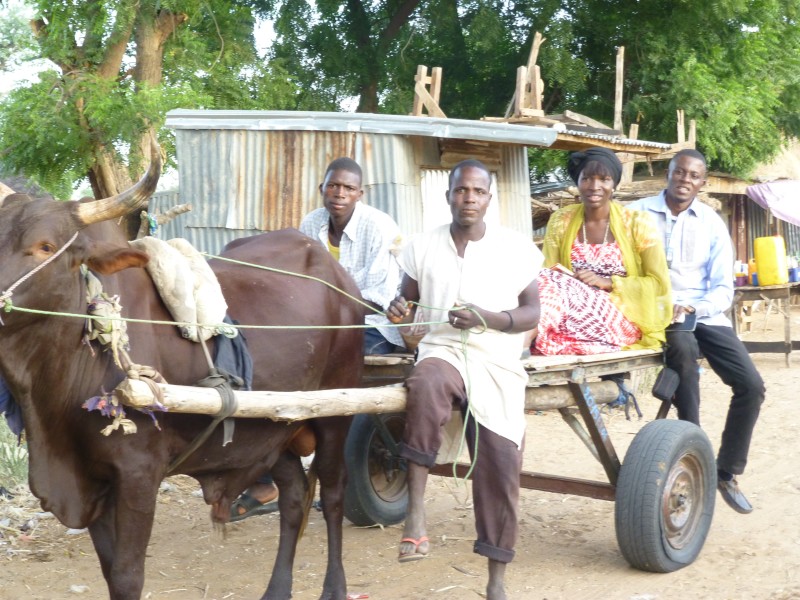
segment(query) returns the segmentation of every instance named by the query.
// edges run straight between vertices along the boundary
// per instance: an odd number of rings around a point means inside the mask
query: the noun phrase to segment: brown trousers
[[[505,563],[511,562],[518,533],[518,508],[522,451],[511,441],[481,426],[470,415],[468,419],[466,437],[470,454],[475,462],[472,485],[477,538],[473,551],[490,559]],[[442,442],[442,428],[449,420],[454,407],[466,412],[467,396],[464,383],[459,371],[445,361],[435,358],[429,358],[416,364],[406,383],[408,389],[406,423],[399,455],[422,466],[432,467]],[[476,424],[477,428],[477,461],[475,461],[476,447]]]

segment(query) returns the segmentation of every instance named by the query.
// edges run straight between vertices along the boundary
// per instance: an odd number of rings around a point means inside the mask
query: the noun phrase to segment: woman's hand
[[[584,283],[602,290],[610,292],[612,289],[612,280],[609,278],[605,278],[590,270],[580,270],[575,272],[575,277]]]

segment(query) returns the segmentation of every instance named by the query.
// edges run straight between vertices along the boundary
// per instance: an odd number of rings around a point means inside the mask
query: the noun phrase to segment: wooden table
[[[784,352],[786,357],[786,365],[790,367],[790,357],[793,349],[800,349],[800,343],[795,344],[792,339],[791,326],[790,299],[794,295],[800,295],[800,283],[794,282],[779,285],[761,286],[743,286],[735,288],[733,302],[733,322],[734,330],[738,335],[741,329],[740,316],[740,306],[741,302],[762,300],[768,302],[772,300],[783,301],[779,307],[784,316],[784,342],[757,342],[745,341],[744,343],[749,352]]]

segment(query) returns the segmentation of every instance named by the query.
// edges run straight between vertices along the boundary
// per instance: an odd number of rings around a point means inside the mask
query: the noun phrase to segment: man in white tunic
[[[505,600],[504,568],[513,558],[518,526],[519,477],[525,428],[524,402],[527,377],[520,360],[524,332],[535,328],[540,314],[536,278],[544,257],[531,241],[513,230],[486,224],[484,218],[491,199],[489,170],[477,160],[462,161],[451,170],[447,198],[452,214],[452,222],[414,239],[400,258],[404,273],[400,296],[392,302],[386,314],[395,322],[412,322],[416,302],[426,311],[424,321],[437,322],[420,342],[417,362],[407,382],[407,419],[399,454],[408,460],[409,506],[398,557],[402,563],[424,558],[429,550],[424,511],[424,493],[429,469],[434,465],[442,440],[443,426],[449,421],[453,408],[461,410],[467,424],[467,443],[474,462],[473,493],[477,538],[473,551],[488,558],[487,600]]]

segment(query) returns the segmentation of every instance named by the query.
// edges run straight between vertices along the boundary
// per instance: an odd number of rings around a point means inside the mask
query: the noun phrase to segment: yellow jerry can
[[[768,236],[754,239],[754,250],[758,276],[759,285],[763,286],[785,284],[789,281],[788,264],[786,254],[786,249],[784,239],[780,236]]]

